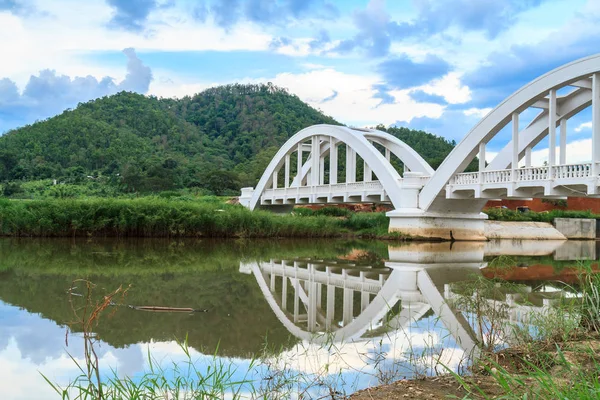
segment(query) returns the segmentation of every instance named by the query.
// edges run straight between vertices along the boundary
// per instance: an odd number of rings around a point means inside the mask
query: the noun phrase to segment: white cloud
[[[586,163],[591,162],[591,149],[592,139],[581,139],[583,140],[578,140],[567,143],[566,150],[566,163],[571,164]],[[531,154],[531,162],[532,166],[542,166],[548,159],[549,151],[547,147],[542,149],[534,150]],[[494,152],[486,151],[486,160],[489,164],[498,154],[498,152]],[[556,146],[556,160],[559,160],[560,149]],[[525,166],[525,160],[524,158],[519,161],[520,166]]]
[[[591,161],[592,138],[589,139],[577,140],[567,144],[566,149],[566,160],[567,164],[587,163]],[[548,161],[549,149],[543,149],[532,151],[532,166],[538,166],[543,165],[545,161]],[[559,160],[559,149],[557,146],[556,151],[556,159]],[[524,160],[520,163],[524,165]]]
[[[591,129],[592,127],[592,123],[591,121],[589,122],[581,123],[581,124],[573,130],[576,132],[580,132],[584,130],[585,129]]]
[[[416,117],[426,116],[437,119],[443,111],[443,106],[428,104],[419,104],[410,98],[407,91],[393,91],[389,93],[396,99],[394,104],[380,104],[380,100],[372,97],[377,93],[372,87],[378,82],[378,78],[374,76],[348,74],[329,68],[330,69],[315,70],[300,74],[282,73],[270,80],[278,86],[285,87],[315,108],[320,108],[324,113],[332,116],[340,122],[356,126],[369,126],[381,123],[388,125],[398,121],[409,121]],[[337,96],[329,101],[321,102],[335,92]]]
[[[173,97],[180,98],[186,96],[191,96],[213,86],[219,85],[217,83],[201,82],[193,83],[184,81],[177,79],[164,78],[165,75],[158,75],[161,76],[150,84],[149,94],[151,94],[160,97],[166,97],[170,98]]]
[[[29,76],[43,69],[55,69],[61,73],[73,76],[90,75],[100,78],[106,75],[113,75],[114,71],[109,67],[85,59],[85,55],[95,52],[106,51],[119,51],[125,47],[132,47],[139,51],[230,51],[237,50],[258,51],[267,50],[272,39],[271,35],[263,32],[260,27],[247,23],[240,23],[227,32],[212,23],[198,24],[177,9],[165,10],[158,17],[151,13],[146,34],[139,34],[107,28],[106,24],[112,16],[112,9],[102,1],[57,0],[52,2],[39,2],[34,6],[39,12],[25,16],[18,16],[0,11],[0,43],[2,43],[2,61],[0,65],[0,77],[9,77],[20,85],[26,82]],[[121,79],[123,77],[115,74],[115,78]]]
[[[493,108],[472,108],[468,109],[463,111],[463,112],[465,116],[476,116],[480,118],[482,118],[488,114],[492,109]]]
[[[323,69],[331,68],[331,67],[326,65],[313,63],[303,63],[301,66],[306,69],[308,70]]]
[[[469,88],[461,83],[459,74],[452,72],[439,79],[435,80],[430,83],[419,88],[426,93],[441,96],[450,104],[459,104],[467,102],[471,99],[471,93]]]

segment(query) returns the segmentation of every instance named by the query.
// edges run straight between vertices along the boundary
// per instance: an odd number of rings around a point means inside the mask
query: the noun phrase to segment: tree
[[[222,170],[208,170],[199,174],[200,185],[214,194],[218,196],[226,194],[229,192],[238,192],[240,188],[237,175],[233,172]]]

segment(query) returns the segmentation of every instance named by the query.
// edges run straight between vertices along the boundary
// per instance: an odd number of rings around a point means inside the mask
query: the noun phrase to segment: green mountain
[[[191,97],[179,99],[163,99],[126,92],[84,103],[55,117],[14,130],[0,137],[0,181],[31,180],[55,178],[75,182],[88,176],[105,176],[125,191],[146,192],[198,186],[218,194],[229,191],[236,191],[242,186],[254,185],[279,147],[296,132],[310,125],[322,123],[340,124],[286,91],[273,85],[241,85],[235,84],[208,89]],[[389,132],[404,140],[436,167],[452,148],[453,144],[437,136],[404,128],[389,128]]]

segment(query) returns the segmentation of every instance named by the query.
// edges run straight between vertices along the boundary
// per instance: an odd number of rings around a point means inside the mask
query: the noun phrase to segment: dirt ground
[[[559,345],[555,343],[541,344],[525,348],[511,348],[489,355],[488,371],[496,365],[514,376],[519,376],[521,384],[517,387],[512,387],[510,392],[517,393],[529,392],[536,393],[537,380],[527,375],[528,366],[534,365],[547,373],[555,382],[568,385],[577,370],[598,374],[597,368],[600,363],[600,339],[597,334],[594,338],[564,342]],[[391,384],[370,388],[357,392],[350,396],[350,400],[414,399],[418,400],[433,399],[480,399],[501,397],[507,393],[487,371],[482,361],[473,375],[461,378],[465,381],[464,387],[455,377],[448,375],[412,380],[401,380]],[[568,369],[560,359],[568,361]],[[560,354],[555,350],[560,347]]]
[[[366,389],[353,394],[350,398],[352,400],[363,400],[408,399],[424,400],[457,398],[460,399],[467,398],[472,399],[483,398],[482,396],[472,395],[451,376],[439,376],[441,377],[428,378],[416,380],[403,380],[387,385]],[[489,398],[503,393],[490,376],[485,377],[475,377],[465,379],[468,384],[473,383],[483,390]]]

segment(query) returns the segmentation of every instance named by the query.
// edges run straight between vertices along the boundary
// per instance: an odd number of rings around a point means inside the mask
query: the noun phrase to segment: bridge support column
[[[240,204],[245,207],[249,208],[250,206],[250,202],[252,198],[254,192],[254,188],[252,187],[246,187],[241,189],[241,195],[239,199]]]
[[[421,178],[422,174],[414,172],[406,172],[401,187],[401,207],[386,214],[390,219],[389,232],[400,232],[415,237],[442,240],[454,240],[483,241],[487,240],[484,234],[484,222],[487,218],[487,214],[470,212],[458,213],[426,212],[419,208],[418,200],[420,191],[423,186]]]
[[[592,175],[594,178],[598,176],[599,172],[598,163],[600,160],[600,73],[594,73],[592,80]],[[593,193],[596,193],[595,185]]]
[[[437,240],[480,241],[487,241],[484,231],[487,215],[482,213],[447,213],[427,212],[420,210],[397,209],[386,214],[390,219],[389,232],[398,232],[415,237]]]
[[[330,140],[330,167],[329,180],[329,184],[338,184],[338,147],[335,138],[331,137]]]
[[[346,183],[352,183],[356,182],[356,154],[350,146],[346,145]]]

